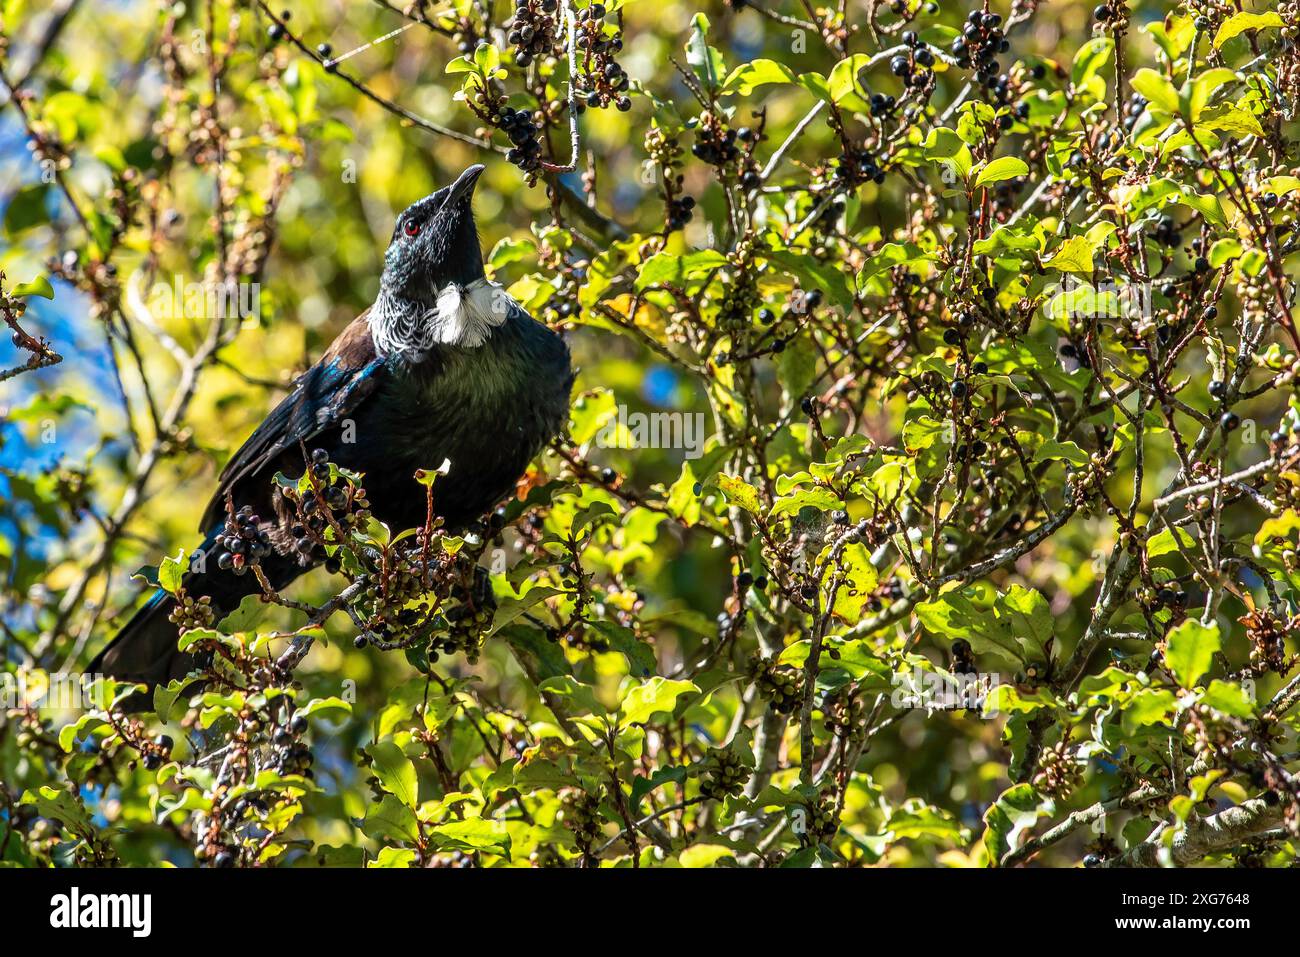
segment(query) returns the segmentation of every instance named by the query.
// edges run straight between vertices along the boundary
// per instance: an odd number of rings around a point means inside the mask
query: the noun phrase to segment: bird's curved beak
[[[470,166],[462,173],[451,187],[445,202],[445,208],[451,207],[463,199],[471,195],[480,176],[485,170],[485,166],[481,164],[475,164]]]

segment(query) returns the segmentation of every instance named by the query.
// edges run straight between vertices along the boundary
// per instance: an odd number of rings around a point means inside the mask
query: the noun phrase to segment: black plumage
[[[386,256],[380,292],[374,305],[350,324],[228,462],[200,526],[208,536],[200,551],[212,555],[227,518],[227,504],[251,508],[272,547],[260,565],[273,587],[282,588],[320,561],[318,554],[303,555],[294,549],[289,514],[272,479],[276,473],[302,475],[305,450],[322,450],[336,464],[363,474],[373,516],[397,530],[425,522],[426,492],[413,477],[416,470],[449,467],[434,485],[434,508],[449,529],[460,529],[500,501],[512,489],[530,461],[564,425],[573,378],[567,347],[559,336],[533,319],[497,286],[487,281],[471,207],[473,188],[484,167],[472,166],[453,184],[412,205],[399,216]],[[188,673],[194,660],[177,650],[177,626],[168,620],[175,602],[160,589],[90,665],[89,671],[153,685]],[[184,580],[188,596],[208,596],[219,616],[233,610],[244,596],[261,590],[255,577],[205,561],[202,573],[192,569]]]

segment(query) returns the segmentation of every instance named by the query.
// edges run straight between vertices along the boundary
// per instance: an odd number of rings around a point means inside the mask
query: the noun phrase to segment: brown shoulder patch
[[[341,360],[344,365],[351,368],[361,368],[375,358],[376,353],[368,321],[369,308],[349,324],[322,355],[321,364],[327,365],[336,360]]]

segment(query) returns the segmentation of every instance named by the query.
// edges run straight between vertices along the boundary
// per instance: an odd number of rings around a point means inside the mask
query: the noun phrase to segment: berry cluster
[[[872,154],[864,148],[855,146],[847,149],[843,156],[834,161],[833,186],[836,190],[847,190],[869,181],[879,184],[884,182],[885,175]]]
[[[732,282],[725,286],[717,320],[719,327],[727,331],[736,332],[748,327],[755,311],[761,304],[761,297],[757,289],[752,272],[747,269],[740,269]]]
[[[605,108],[612,104],[622,113],[631,109],[631,101],[626,92],[630,82],[626,72],[614,57],[623,49],[621,30],[615,25],[612,35],[605,32],[606,7],[598,2],[577,11],[576,42],[582,53],[582,61],[575,88],[580,108]]]
[[[1106,0],[1106,2],[1099,5],[1093,10],[1093,17],[1096,22],[1109,29],[1121,29],[1127,22],[1127,8],[1123,0]],[[1208,19],[1199,16],[1198,21],[1205,21],[1208,30]]]
[[[228,502],[228,516],[225,526],[215,541],[217,551],[217,564],[220,569],[232,571],[237,575],[245,574],[248,568],[259,564],[262,559],[273,553],[273,546],[267,529],[262,526],[260,516],[254,513],[251,506],[245,504],[236,513]]]
[[[507,160],[527,174],[527,180],[530,185],[534,182],[542,164],[542,148],[538,118],[531,111],[512,109],[508,104],[508,98],[500,89],[499,81],[493,80],[486,86],[480,86],[470,98],[469,105],[474,112],[487,126],[503,130],[512,145],[506,155]]]
[[[654,163],[663,185],[663,194],[665,201],[665,232],[670,233],[684,228],[692,218],[696,202],[693,197],[681,195],[683,175],[680,171],[683,151],[676,137],[668,133],[661,127],[654,125],[647,131],[644,142],[650,163]]]
[[[872,117],[881,118],[891,115],[897,107],[897,99],[891,94],[874,93],[870,98],[870,111]]]
[[[865,732],[865,704],[852,684],[845,686],[834,693],[828,693],[822,704],[823,723],[826,733],[850,739],[861,737]],[[838,658],[839,650],[833,649],[829,652],[832,658]]]
[[[369,504],[364,487],[357,485],[353,477],[331,465],[325,449],[314,449],[311,454],[311,463],[307,471],[308,486],[305,492],[295,488],[283,489],[282,493],[294,505],[296,521],[290,528],[293,539],[293,549],[302,565],[324,562],[331,573],[336,573],[340,567],[338,559],[329,557],[325,548],[327,529],[339,528],[345,531],[363,525],[370,515]]]
[[[687,125],[695,129],[695,142],[692,147],[692,152],[695,157],[715,166],[724,166],[735,161],[740,155],[740,150],[736,143],[739,131],[730,128],[711,111],[705,111],[696,119],[689,121]]]
[[[486,631],[491,624],[497,607],[488,572],[476,564],[485,542],[475,548],[469,544],[454,554],[445,551],[422,529],[409,547],[381,552],[373,546],[359,550],[359,557],[367,571],[356,581],[361,589],[350,608],[365,630],[353,640],[358,649],[370,643],[383,650],[408,649],[408,655],[423,654],[426,665],[437,661],[441,653],[463,652],[470,663],[477,661]],[[485,533],[494,526],[482,522]]]
[[[755,655],[750,666],[750,673],[760,695],[769,700],[773,709],[782,714],[789,714],[797,708],[803,696],[803,676],[801,671],[789,665],[777,664],[774,659]]]
[[[530,853],[529,862],[533,867],[542,868],[563,868],[567,866],[567,862],[556,846],[550,843],[541,843]]]
[[[1192,747],[1197,758],[1212,766],[1219,763],[1221,759],[1226,763],[1231,761],[1231,753],[1234,736],[1230,730],[1224,726],[1210,723],[1212,716],[1203,706],[1198,706],[1195,715],[1196,719],[1195,724],[1196,728]]]
[[[1032,783],[1040,792],[1058,798],[1065,798],[1076,788],[1082,779],[1083,769],[1074,750],[1064,738],[1051,746],[1042,750],[1038,764],[1038,769],[1033,778]]]
[[[829,842],[839,829],[836,817],[834,795],[829,791],[821,793],[819,802],[802,806],[806,811],[806,826],[801,838],[805,844],[810,845]]]
[[[838,242],[841,219],[846,208],[844,196],[837,196],[826,205],[809,226],[813,236],[812,253],[815,258],[820,259],[839,255]],[[838,170],[835,175],[839,176]]]
[[[1123,125],[1126,130],[1132,130],[1141,116],[1146,112],[1148,101],[1139,93],[1133,91],[1124,110]]]
[[[574,789],[566,789],[561,796],[561,806],[556,815],[556,820],[563,823],[573,834],[579,849],[585,853],[589,851],[591,843],[600,834],[601,824],[599,812],[599,796],[584,790]]]
[[[930,71],[935,61],[934,54],[926,44],[920,40],[915,31],[905,31],[902,36],[904,43],[911,49],[907,55],[900,54],[893,57],[890,62],[891,72],[902,80],[906,86],[917,88],[926,86],[930,79]]]
[[[512,110],[507,107],[499,114],[498,126],[505,132],[512,145],[506,155],[508,161],[526,173],[534,173],[540,168],[542,148],[539,135],[540,131],[531,112],[524,110]]]
[[[1286,651],[1286,640],[1300,622],[1296,617],[1285,623],[1268,609],[1255,609],[1238,619],[1246,628],[1248,638],[1251,642],[1250,669],[1256,677],[1270,671],[1284,675],[1300,660],[1300,656],[1287,656]]]
[[[141,751],[141,762],[147,770],[157,770],[165,762],[170,759],[174,744],[173,739],[165,734],[159,734],[149,742],[137,742],[136,747]]]
[[[312,765],[313,759],[310,747],[302,741],[301,737],[307,729],[308,723],[305,716],[298,714],[292,717],[287,725],[278,729],[271,738],[272,745],[269,766],[282,774],[296,774],[309,778],[313,776]]]
[[[447,632],[439,638],[435,638],[431,645],[430,658],[434,659],[439,648],[444,652],[450,654],[460,651],[464,653],[468,662],[472,664],[477,661],[484,637],[494,618],[497,604],[488,573],[483,568],[474,565],[470,582],[457,581],[452,584],[449,597],[459,603],[447,610],[445,617],[449,627]]]
[[[1099,453],[1092,453],[1086,465],[1067,470],[1067,485],[1076,504],[1082,507],[1091,499],[1100,494],[1111,473],[1109,457]]]
[[[549,296],[542,307],[544,318],[552,325],[556,325],[579,316],[581,312],[581,304],[578,298],[579,286],[576,278],[572,276],[563,276],[561,287]]]
[[[1015,177],[997,182],[992,191],[992,197],[994,212],[994,219],[1000,223],[1005,222],[1007,218],[1015,212],[1019,205],[1018,196],[1023,190],[1027,182],[1026,177]]]
[[[515,0],[514,15],[503,25],[507,31],[507,40],[515,49],[514,58],[517,66],[528,67],[535,58],[559,55],[562,51],[562,43],[559,37],[558,0]]]
[[[1007,52],[1010,45],[1001,28],[1002,20],[1000,15],[976,10],[969,13],[963,33],[952,42],[950,49],[960,68],[967,69],[974,65],[978,82],[993,94],[996,101],[1000,103],[1007,101],[1010,81],[1008,76],[1000,73],[1000,65],[996,58],[998,54]]]
[[[951,647],[951,659],[949,669],[954,675],[973,675],[977,673],[977,669],[975,659],[971,645],[966,639],[958,638],[953,640]]]
[[[740,794],[750,776],[750,771],[738,755],[727,749],[710,749],[704,762],[693,772],[704,776],[700,786],[700,793],[708,799],[717,800]]]
[[[687,195],[667,200],[665,205],[666,211],[665,221],[666,231],[671,232],[682,229],[691,221],[696,204],[695,197]]]
[[[1151,234],[1153,240],[1158,244],[1168,248],[1175,249],[1181,246],[1182,237],[1180,229],[1175,219],[1169,215],[1162,215],[1157,221],[1156,225]]]
[[[899,578],[892,578],[879,584],[867,603],[868,609],[874,612],[882,610],[886,603],[892,603],[905,596],[905,586]],[[892,527],[892,523],[887,523],[880,531],[880,537],[887,537],[894,533],[885,530]],[[872,537],[868,528],[868,538]]]
[[[176,598],[175,606],[169,615],[169,621],[183,630],[211,627],[215,620],[215,612],[211,605],[210,596],[202,596],[196,599],[182,591]]]
[[[373,548],[362,551],[368,563],[378,568],[360,579],[361,590],[351,607],[365,623],[367,632],[356,637],[354,642],[357,647],[363,647],[370,641],[387,650],[411,645],[418,637],[410,632],[424,622],[433,611],[426,600],[410,607],[406,607],[421,598],[429,588],[418,553],[401,557],[389,556],[387,563]]]

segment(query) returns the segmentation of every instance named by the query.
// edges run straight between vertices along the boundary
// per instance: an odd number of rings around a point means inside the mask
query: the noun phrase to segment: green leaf
[[[982,167],[975,180],[975,187],[980,187],[985,185],[1026,175],[1029,169],[1026,163],[1018,157],[1005,156],[993,160]]]
[[[372,745],[367,749],[372,758],[372,767],[383,788],[407,806],[413,808],[418,804],[418,781],[416,771],[413,763],[393,740],[387,739]]]
[[[352,710],[351,703],[336,696],[331,696],[310,700],[295,712],[295,716],[335,719],[351,714]]]
[[[1201,702],[1222,713],[1241,718],[1253,718],[1255,714],[1255,703],[1245,689],[1240,684],[1214,679],[1201,696]]]
[[[1030,784],[1017,784],[1004,791],[984,814],[985,830],[983,842],[989,856],[990,866],[996,866],[1003,856],[1020,845],[1022,834],[1035,825],[1044,812],[1041,799],[1037,791]]]
[[[1230,40],[1247,30],[1255,30],[1284,27],[1285,23],[1278,13],[1270,10],[1264,13],[1237,12],[1220,25],[1213,42],[1215,49],[1220,48]]]
[[[1132,733],[1137,728],[1167,723],[1177,707],[1177,698],[1171,690],[1164,688],[1146,688],[1136,692],[1133,696],[1123,707],[1124,726],[1127,733]]]
[[[376,840],[392,839],[413,842],[418,838],[418,822],[413,810],[391,794],[385,794],[378,804],[371,804],[361,825],[362,831],[369,837]]]
[[[838,61],[827,78],[827,87],[831,99],[836,105],[850,109],[869,110],[869,92],[863,88],[860,77],[861,73],[869,64],[871,59],[868,55],[859,53]]]
[[[77,721],[67,724],[59,731],[59,745],[64,752],[73,752],[75,741],[84,733],[92,732],[101,727],[108,726],[108,722],[102,717],[94,713],[88,713],[80,716]]]
[[[1176,527],[1174,532],[1167,528],[1148,539],[1146,547],[1148,559],[1153,559],[1179,551],[1178,542],[1181,542],[1184,548],[1193,548],[1195,544],[1193,537],[1188,531],[1180,527]],[[1179,540],[1176,542],[1174,536],[1176,531]]]
[[[721,473],[716,478],[718,486],[722,490],[728,501],[742,508],[756,516],[761,513],[762,507],[757,490],[751,485],[739,478]]]
[[[392,847],[386,847],[381,849],[375,861],[371,862],[369,866],[375,868],[409,868],[414,864],[416,857],[415,849]]]
[[[846,309],[852,307],[854,300],[849,278],[843,270],[827,264],[819,263],[805,255],[785,250],[764,250],[762,254],[764,258],[779,263],[785,271],[801,280],[805,287],[817,287],[835,304]]]
[[[951,129],[940,127],[930,131],[924,143],[923,150],[926,159],[945,163],[963,182],[967,179],[972,168],[973,158],[969,147],[962,139],[957,132]]]
[[[1035,591],[1016,586],[1001,596],[987,586],[969,586],[964,589],[945,592],[932,602],[922,602],[915,607],[918,620],[930,632],[946,637],[967,639],[976,653],[992,655],[1017,668],[1029,661],[1045,662],[1046,644],[1051,635],[1052,619],[1045,599]]]
[[[489,634],[493,634],[522,617],[529,609],[548,598],[564,593],[561,590],[547,586],[533,586],[521,597],[508,597],[500,599]]]
[[[1170,631],[1166,640],[1165,661],[1183,688],[1191,688],[1209,670],[1215,653],[1222,649],[1218,623],[1207,626],[1193,619],[1187,619]]]
[[[9,236],[13,237],[29,228],[49,222],[49,216],[47,204],[48,184],[40,183],[23,187],[15,193],[5,209],[4,218],[4,227]]]
[[[1224,225],[1227,220],[1217,196],[1197,193],[1189,187],[1185,187],[1171,198],[1171,202],[1187,206],[1201,213],[1207,220],[1216,225]]]
[[[168,556],[164,557],[158,571],[158,585],[172,595],[176,595],[181,587],[186,566],[184,549],[182,549],[175,558]]]
[[[627,725],[647,722],[654,714],[662,712],[672,712],[676,705],[677,699],[682,695],[699,689],[690,681],[674,680],[656,676],[646,681],[636,684],[624,697],[620,710],[622,724]]]
[[[511,839],[503,822],[481,818],[469,818],[444,823],[430,829],[430,834],[440,848],[491,852],[509,857],[511,845]]]
[[[725,64],[721,54],[708,44],[707,37],[711,21],[702,13],[696,13],[692,20],[692,31],[686,45],[687,61],[705,88],[711,90],[717,89],[722,75],[725,71]]]
[[[13,287],[11,295],[15,297],[36,296],[51,300],[54,298],[54,290],[46,276],[40,276],[28,282],[20,282]]]
[[[475,65],[480,73],[485,76],[490,76],[496,72],[501,62],[500,51],[491,43],[480,41],[474,51],[474,59]]]
[[[641,265],[635,284],[635,289],[641,291],[654,286],[669,285],[683,286],[691,279],[704,276],[716,269],[727,264],[727,257],[715,250],[705,250],[683,255],[661,252],[656,254]]]
[[[1082,467],[1087,465],[1089,461],[1089,454],[1072,441],[1059,441],[1052,439],[1046,439],[1039,447],[1034,456],[1034,461],[1057,460],[1063,460],[1073,465]]]
[[[1087,234],[1071,237],[1065,241],[1053,256],[1045,262],[1045,266],[1064,272],[1090,276],[1094,270],[1094,258],[1096,251],[1102,247],[1106,239],[1116,228],[1115,224],[1110,222],[1100,222],[1090,228]]]
[[[34,804],[40,816],[54,820],[75,831],[86,833],[92,829],[90,818],[80,799],[68,791],[51,786],[41,786],[36,793],[25,792],[19,804]]]
[[[827,568],[824,587],[828,592],[831,581],[838,577],[840,581],[835,597],[832,613],[845,623],[856,624],[862,617],[864,608],[873,595],[878,583],[878,572],[872,564],[870,552],[864,544],[857,542],[845,545],[840,554],[840,569]]]
[[[572,676],[565,674],[548,678],[540,683],[539,690],[568,699],[572,704],[585,713],[595,715],[604,715],[606,711],[597,698],[593,687],[582,683]]]
[[[1109,37],[1096,37],[1081,46],[1075,55],[1072,66],[1071,79],[1074,86],[1082,87],[1108,63],[1114,51],[1114,41]]]
[[[736,852],[732,848],[717,844],[702,843],[691,846],[682,851],[678,859],[683,868],[707,868],[715,866],[719,861],[734,857]]]
[[[1222,86],[1237,79],[1237,75],[1234,71],[1221,67],[1202,72],[1192,80],[1186,81],[1179,95],[1180,106],[1186,118],[1192,123],[1199,121],[1204,108],[1216,91]]]
[[[154,710],[159,720],[165,723],[171,720],[173,707],[185,688],[194,682],[185,678],[169,681],[165,685],[161,684],[154,686],[153,699]]]
[[[1046,598],[1035,589],[1013,584],[998,601],[997,609],[1010,622],[1013,633],[1017,635],[1023,648],[1027,640],[1032,647],[1037,650],[1039,660],[1046,660],[1048,645],[1054,631],[1054,619]]]
[[[1150,104],[1167,113],[1175,114],[1179,112],[1179,95],[1177,90],[1166,77],[1149,68],[1142,68],[1130,80],[1133,89],[1147,99]]]
[[[738,66],[727,78],[720,91],[720,95],[734,95],[747,96],[760,87],[775,84],[793,84],[797,82],[797,75],[786,66],[774,60],[760,58]]]

